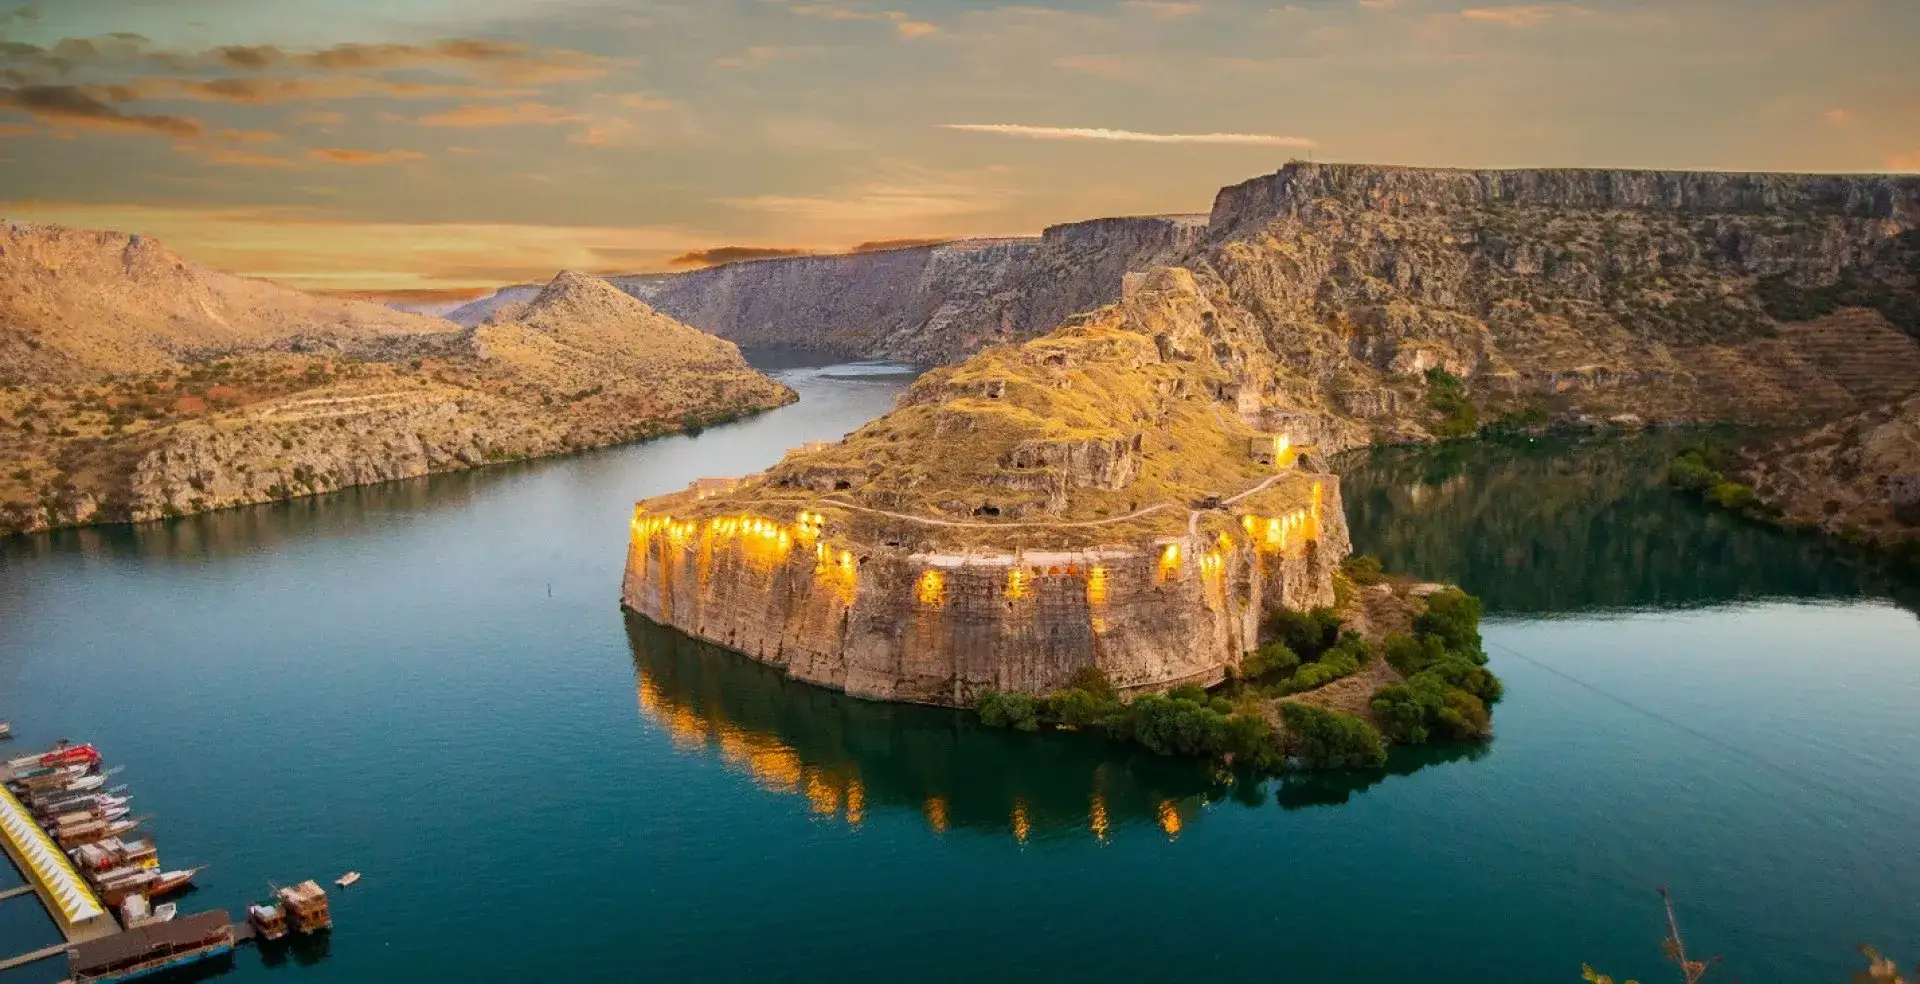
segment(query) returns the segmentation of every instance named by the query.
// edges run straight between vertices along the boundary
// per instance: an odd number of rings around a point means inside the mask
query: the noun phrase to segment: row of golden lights
[[[854,574],[854,557],[848,549],[834,550],[823,539],[827,518],[818,512],[800,511],[792,527],[747,514],[711,518],[704,523],[705,533],[716,538],[738,538],[786,553],[796,541],[814,544],[817,561],[822,565],[834,564],[844,576]],[[1241,525],[1256,550],[1281,551],[1304,530],[1306,540],[1315,538],[1321,495],[1321,485],[1314,483],[1314,505],[1277,516],[1241,515]],[[701,524],[660,516],[643,519],[636,514],[632,531],[638,539],[663,533],[676,545],[682,545],[703,529]],[[1088,601],[1095,605],[1105,604],[1109,593],[1109,571],[1103,565],[1048,567],[1047,575],[1085,577]],[[945,604],[945,574],[928,567],[916,582],[916,599],[930,608]],[[1198,562],[1203,576],[1216,577],[1224,570],[1225,557],[1236,545],[1229,535],[1221,533],[1216,548],[1203,554]],[[1009,567],[1005,595],[1016,601],[1029,595],[1039,568]],[[1183,564],[1183,547],[1177,542],[1162,546],[1157,564],[1163,580],[1177,576]]]

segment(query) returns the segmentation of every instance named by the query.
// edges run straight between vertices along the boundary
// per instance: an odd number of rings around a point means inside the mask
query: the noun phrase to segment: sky
[[[1515,4],[1489,0],[1025,0],[0,0],[0,216],[153,235],[194,261],[308,288],[388,291],[476,287],[543,279],[562,267],[604,273],[684,269],[724,259],[940,238],[1033,234],[1050,224],[1114,215],[1206,211],[1216,189],[1300,159],[1468,167],[1574,166],[1807,171],[1920,171],[1920,1],[1906,0],[1588,0]]]

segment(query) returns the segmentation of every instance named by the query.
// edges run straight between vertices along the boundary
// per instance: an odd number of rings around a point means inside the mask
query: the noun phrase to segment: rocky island
[[[792,676],[863,696],[965,705],[990,692],[1048,693],[1093,670],[1124,694],[1216,683],[1240,671],[1273,615],[1334,604],[1348,543],[1328,454],[1350,448],[1473,434],[1482,420],[1815,425],[1905,395],[1920,376],[1920,349],[1898,303],[1910,286],[1884,258],[1920,218],[1920,178],[1602,171],[1472,171],[1296,164],[1221,192],[1204,228],[1149,267],[1119,274],[1116,299],[1021,344],[996,346],[922,378],[891,412],[835,445],[799,449],[759,476],[707,482],[636,507],[623,598],[650,619],[782,667]],[[1846,278],[1873,279],[1878,304],[1789,311],[1776,302],[1784,290],[1811,290]],[[1363,685],[1384,694],[1402,674],[1377,664]]]
[[[196,266],[141,236],[9,224],[0,235],[0,444],[0,534],[82,524],[148,520],[635,440],[778,406],[796,398],[791,390],[748,367],[736,346],[669,319],[596,278],[563,273],[530,299],[470,329],[357,301],[320,296]]]

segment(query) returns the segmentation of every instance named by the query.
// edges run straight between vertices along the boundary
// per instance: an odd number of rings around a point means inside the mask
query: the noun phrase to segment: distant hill
[[[598,279],[563,273],[528,302],[472,329],[350,298],[318,295],[196,266],[151,240],[125,234],[13,225],[0,247],[0,461],[0,534],[90,523],[147,520],[640,439],[767,409],[794,400],[793,391],[750,368],[733,345],[680,324]]]

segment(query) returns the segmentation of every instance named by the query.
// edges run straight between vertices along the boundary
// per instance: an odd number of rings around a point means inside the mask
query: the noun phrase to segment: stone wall
[[[861,697],[965,706],[990,689],[1041,693],[1064,686],[1077,669],[1098,668],[1124,692],[1159,691],[1184,683],[1218,684],[1255,644],[1263,615],[1281,607],[1300,609],[1333,603],[1332,573],[1350,549],[1335,478],[1327,475],[1317,523],[1301,508],[1289,539],[1204,532],[1134,544],[1055,552],[940,554],[864,545],[822,531],[761,519],[743,529],[721,518],[683,520],[637,512],[622,590],[626,607],[652,620],[785,669],[791,677]],[[1226,527],[1227,515],[1212,512],[1216,527]]]

